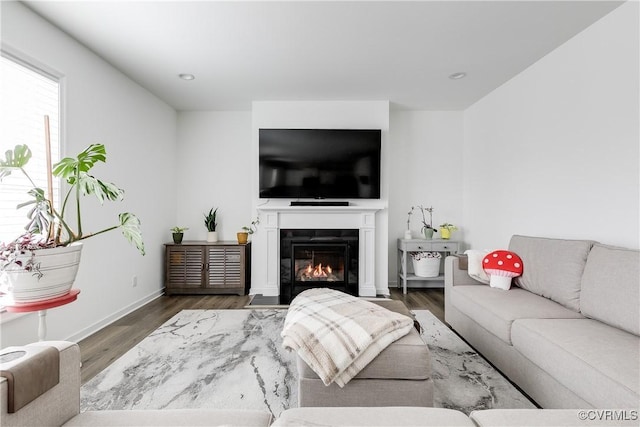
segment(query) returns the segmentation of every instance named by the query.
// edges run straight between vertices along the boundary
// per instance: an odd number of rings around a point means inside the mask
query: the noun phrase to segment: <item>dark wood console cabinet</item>
[[[221,241],[213,243],[202,241],[186,241],[181,244],[165,243],[165,291],[167,295],[178,294],[232,294],[244,295],[248,293],[250,285],[250,271],[251,243],[239,244],[235,241]]]

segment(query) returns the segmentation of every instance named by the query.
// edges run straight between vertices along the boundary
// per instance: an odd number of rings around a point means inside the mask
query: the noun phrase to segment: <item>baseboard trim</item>
[[[162,296],[164,292],[164,288],[152,292],[151,294],[150,294],[132,303],[120,310],[87,327],[65,339],[67,341],[78,342],[84,339],[123,317],[138,309],[148,303]]]

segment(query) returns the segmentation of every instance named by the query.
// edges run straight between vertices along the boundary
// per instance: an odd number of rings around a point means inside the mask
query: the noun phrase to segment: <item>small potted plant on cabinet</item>
[[[171,227],[172,237],[175,244],[181,244],[183,239],[184,234],[184,230],[185,231],[189,229],[186,227],[180,227],[176,226],[172,228]]]
[[[246,244],[248,241],[248,236],[255,233],[257,230],[257,226],[259,223],[259,218],[256,218],[255,220],[251,222],[250,226],[243,226],[241,231],[237,233],[237,239],[239,244]]]
[[[54,207],[51,186],[48,194],[36,185],[24,168],[33,154],[27,145],[17,145],[13,151],[8,150],[0,161],[0,181],[19,170],[31,183],[32,188],[28,193],[32,199],[19,205],[18,208],[29,206],[27,232],[12,242],[0,244],[0,291],[8,296],[11,301],[22,303],[42,301],[68,294],[75,280],[79,264],[83,240],[117,229],[144,255],[144,249],[139,220],[135,215],[127,212],[119,214],[119,223],[96,232],[88,233],[82,227],[81,195],[94,195],[102,204],[105,200],[118,201],[123,199],[124,191],[115,185],[98,179],[88,173],[96,163],[106,161],[106,150],[103,144],[93,144],[73,158],[67,157],[52,166],[47,164],[47,171],[51,182],[53,175],[66,181],[68,187],[59,211]],[[65,217],[68,206],[74,206],[75,231]]]
[[[437,232],[437,230],[433,228],[432,223],[433,225],[432,213],[433,215],[433,207],[425,207],[421,205],[417,207],[420,209],[422,216],[422,226],[421,230],[424,235],[425,239],[432,239],[434,232]],[[425,212],[429,213],[429,221],[426,220]]]
[[[218,242],[218,234],[216,230],[217,224],[217,214],[218,208],[211,208],[208,214],[204,214],[205,220],[204,218],[204,223],[208,231],[207,242]]]
[[[450,239],[451,235],[451,233],[457,230],[458,230],[458,228],[452,224],[448,223],[444,223],[439,226],[440,228],[440,234],[441,238],[446,240]]]

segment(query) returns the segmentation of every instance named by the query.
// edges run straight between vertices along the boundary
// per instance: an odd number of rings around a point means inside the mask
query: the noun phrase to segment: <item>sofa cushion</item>
[[[511,239],[509,249],[522,257],[524,270],[522,275],[514,280],[515,285],[541,296],[551,299],[574,311],[579,311],[581,280],[588,254],[594,242],[583,240],[570,240],[543,238],[514,235]]]
[[[560,426],[564,427],[591,426],[606,427],[637,426],[637,411],[633,412],[629,410],[625,411],[621,410],[615,412],[602,410],[598,412],[594,410],[562,409],[490,409],[486,410],[478,410],[471,412],[470,417],[478,427],[511,427],[515,426],[524,427],[555,427]]]
[[[87,411],[79,414],[64,425],[65,427],[76,426],[90,426],[94,427],[105,426],[119,427],[124,426],[152,426],[156,427],[167,426],[256,426],[268,427],[272,419],[271,413],[253,410],[226,410],[204,409],[164,409],[162,410],[121,410]]]
[[[390,345],[386,348],[354,377],[354,379],[397,379],[424,380],[431,377],[431,357],[427,346],[422,339],[416,329],[412,328],[410,332]],[[299,374],[301,378],[319,378],[317,374],[299,357],[297,357],[297,366]]]
[[[596,244],[589,254],[582,280],[581,301],[580,305],[582,313],[587,317],[593,318],[640,336],[640,251]]]
[[[523,355],[569,389],[575,392],[596,408],[637,408],[639,400],[640,363],[640,337],[591,319],[522,319],[514,322],[512,330],[512,345]]]
[[[490,287],[472,285],[454,286],[450,291],[451,304],[485,329],[495,335],[506,343],[511,344],[511,327],[514,320],[525,318],[584,318],[581,314],[568,309],[555,302],[522,289],[514,288],[507,291]]]
[[[277,420],[273,423],[271,427],[298,426],[407,426],[464,426],[475,427],[474,423],[463,413],[452,409],[436,408],[402,407],[351,407],[347,408],[341,407],[306,407],[289,409],[281,413]]]

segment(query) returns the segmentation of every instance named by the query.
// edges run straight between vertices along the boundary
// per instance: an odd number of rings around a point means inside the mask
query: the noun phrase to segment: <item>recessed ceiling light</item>
[[[184,74],[179,74],[179,78],[183,79],[184,80],[194,80],[195,78],[196,77],[192,74],[188,74],[182,73]]]
[[[467,76],[465,72],[457,72],[450,75],[449,76],[450,79],[456,80],[461,79]]]

